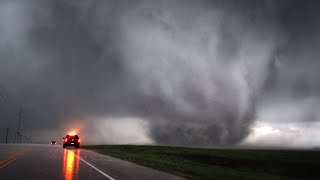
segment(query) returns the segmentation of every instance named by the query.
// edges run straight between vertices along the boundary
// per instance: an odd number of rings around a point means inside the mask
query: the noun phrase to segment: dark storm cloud
[[[263,102],[265,97],[287,97],[292,98],[317,96],[318,81],[310,79],[316,76],[319,65],[317,60],[318,28],[316,6],[313,2],[287,1],[112,1],[57,1],[1,1],[0,6],[0,36],[0,85],[6,89],[9,97],[6,103],[0,101],[2,124],[13,124],[19,105],[23,106],[25,118],[31,128],[58,128],[72,120],[87,123],[98,123],[93,119],[103,117],[126,117],[141,118],[149,122],[149,135],[156,143],[189,145],[233,144],[242,140],[249,132],[249,128],[255,118],[256,103]],[[96,130],[88,127],[88,133]],[[260,96],[263,91],[265,96]]]
[[[314,122],[319,121],[320,117],[318,113],[315,109],[319,104],[320,81],[316,80],[319,75],[318,70],[320,66],[319,55],[320,40],[319,31],[320,25],[318,20],[320,16],[318,9],[320,7],[320,3],[315,1],[289,1],[287,6],[281,12],[281,26],[282,30],[287,36],[287,43],[277,50],[276,62],[274,68],[274,73],[270,83],[259,105],[259,110],[262,115],[260,119],[268,121],[299,122],[305,122],[303,121]],[[263,117],[268,113],[272,113],[275,118],[267,118]],[[287,119],[284,114],[291,114]]]

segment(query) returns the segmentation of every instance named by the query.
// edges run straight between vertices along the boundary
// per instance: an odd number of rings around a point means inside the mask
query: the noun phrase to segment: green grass
[[[228,149],[213,149],[191,148],[178,147],[156,146],[117,145],[98,145],[94,146],[82,146],[84,148],[96,151],[100,153],[105,154],[159,170],[191,179],[320,179],[320,151],[276,150],[250,150]]]

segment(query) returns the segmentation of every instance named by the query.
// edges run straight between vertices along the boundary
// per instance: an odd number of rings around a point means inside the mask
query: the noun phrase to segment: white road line
[[[113,178],[109,175],[105,173],[93,165],[86,161],[80,157],[76,155],[73,155],[78,158],[85,163],[97,171],[101,174],[106,177],[110,180],[116,180]]]

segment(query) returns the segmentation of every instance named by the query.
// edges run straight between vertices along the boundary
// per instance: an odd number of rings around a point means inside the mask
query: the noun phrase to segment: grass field
[[[98,145],[94,146],[82,146],[85,148],[142,165],[190,179],[320,179],[320,151],[277,150],[258,150],[212,149],[189,148],[179,147],[155,146],[116,145]]]

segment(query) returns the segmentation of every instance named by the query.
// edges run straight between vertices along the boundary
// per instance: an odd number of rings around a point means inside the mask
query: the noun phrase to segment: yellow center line
[[[0,169],[3,168],[13,162],[21,156],[25,154],[26,152],[32,150],[30,149],[26,149],[22,151],[17,153],[5,160],[1,161],[0,162]]]

